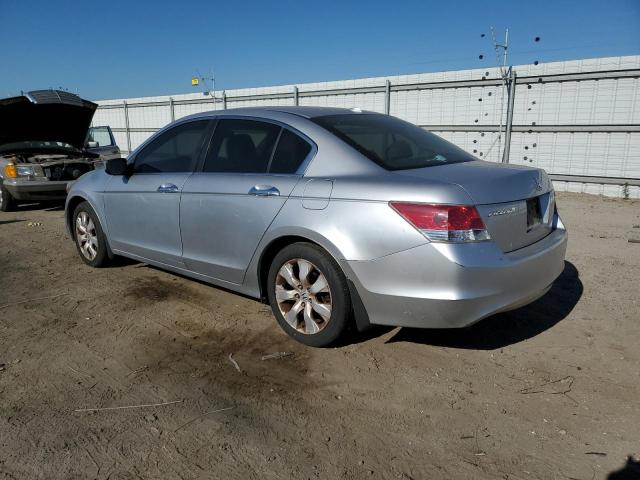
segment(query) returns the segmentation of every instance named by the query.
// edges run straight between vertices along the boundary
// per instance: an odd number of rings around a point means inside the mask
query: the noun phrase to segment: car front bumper
[[[58,200],[65,199],[67,192],[67,181],[17,181],[9,179],[5,179],[3,184],[12,197],[19,201],[35,201]]]
[[[557,228],[542,240],[513,252],[503,253],[492,241],[462,244],[429,243],[370,261],[344,261],[345,270],[357,289],[372,324],[429,328],[454,328],[468,326],[492,314],[517,308],[532,302],[546,293],[563,270],[567,241],[567,231],[557,217]]]

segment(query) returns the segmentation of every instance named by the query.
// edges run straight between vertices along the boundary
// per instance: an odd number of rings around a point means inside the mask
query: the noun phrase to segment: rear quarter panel
[[[322,247],[339,262],[372,260],[428,243],[425,237],[389,206],[391,200],[403,201],[443,203],[470,203],[470,198],[464,190],[454,185],[413,179],[384,173],[371,175],[303,178],[296,186],[291,195],[266,232],[257,249],[247,271],[244,284],[249,291],[257,293],[261,253],[274,241],[284,236],[298,236],[316,243]],[[331,180],[330,198],[308,198],[307,183],[319,180]],[[323,208],[310,208],[321,204]]]

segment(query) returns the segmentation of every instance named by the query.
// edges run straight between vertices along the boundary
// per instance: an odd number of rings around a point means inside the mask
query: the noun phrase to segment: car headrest
[[[228,143],[228,156],[233,163],[238,162],[249,162],[254,160],[256,156],[256,149],[252,139],[248,134],[236,134],[231,137]]]
[[[412,156],[413,152],[408,142],[401,140],[397,140],[388,147],[386,151],[386,155],[388,160],[392,160],[408,158]]]

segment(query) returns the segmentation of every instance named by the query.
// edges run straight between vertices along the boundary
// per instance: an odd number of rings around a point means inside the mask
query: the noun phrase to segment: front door
[[[119,147],[116,144],[110,127],[106,126],[98,126],[94,127],[90,127],[87,136],[87,151],[100,155],[100,160],[105,161],[115,158],[120,158],[121,154]]]
[[[212,141],[201,172],[194,173],[184,185],[180,209],[184,261],[188,269],[213,278],[241,285],[246,270],[264,233],[282,207],[301,176],[299,168],[313,149],[310,143],[288,129],[272,123],[247,119],[223,119],[218,121]]]
[[[111,248],[117,253],[126,253],[168,265],[182,267],[182,245],[180,233],[180,198],[183,187],[188,178],[192,174],[201,154],[210,122],[201,120],[181,123],[161,133],[133,157],[133,174],[126,176],[115,176],[110,179],[105,190],[105,208]]]

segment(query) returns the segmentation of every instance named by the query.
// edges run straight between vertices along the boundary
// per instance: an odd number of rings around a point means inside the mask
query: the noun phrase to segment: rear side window
[[[328,130],[371,160],[387,170],[401,170],[419,168],[477,160],[475,158],[458,147],[436,135],[414,125],[391,116],[379,114],[347,114],[312,118],[314,122]]]
[[[197,162],[203,143],[208,121],[195,121],[179,125],[163,133],[143,149],[135,158],[134,173],[154,173],[187,172],[193,171]]]
[[[219,121],[215,129],[213,140],[205,161],[203,172],[211,172],[256,173],[266,173],[268,168],[281,127],[270,123],[252,120],[223,119]]]
[[[298,169],[310,152],[312,147],[309,143],[297,135],[286,129],[283,129],[269,169],[269,173],[286,174],[291,174],[296,173]]]

